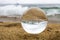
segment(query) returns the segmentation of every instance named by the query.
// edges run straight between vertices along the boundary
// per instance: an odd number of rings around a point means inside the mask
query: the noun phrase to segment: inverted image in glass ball
[[[30,8],[26,11],[24,13],[22,17],[21,18],[21,23],[23,28],[27,33],[34,34],[38,34],[45,30],[48,22],[47,16],[46,16],[44,11],[42,9],[35,7],[31,7],[33,8]]]

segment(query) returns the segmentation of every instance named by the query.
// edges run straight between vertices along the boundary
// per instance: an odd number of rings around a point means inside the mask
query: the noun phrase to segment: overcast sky
[[[60,0],[0,0],[0,4],[14,4],[18,3],[23,4],[60,4]]]

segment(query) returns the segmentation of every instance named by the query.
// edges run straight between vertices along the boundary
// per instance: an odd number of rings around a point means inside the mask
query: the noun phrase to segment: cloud
[[[60,0],[0,0],[0,4],[14,4],[18,3],[23,4],[60,4]]]
[[[16,0],[0,0],[0,4],[15,4],[16,2]]]
[[[19,0],[18,2],[22,4],[59,4],[60,2],[59,3],[60,0]]]

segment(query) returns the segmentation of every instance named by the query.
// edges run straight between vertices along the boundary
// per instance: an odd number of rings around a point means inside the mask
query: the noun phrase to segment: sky
[[[60,0],[0,0],[0,4],[14,4],[18,3],[23,4],[60,4]]]

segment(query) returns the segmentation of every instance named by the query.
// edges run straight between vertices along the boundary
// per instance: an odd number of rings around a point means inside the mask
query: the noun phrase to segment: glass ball
[[[42,32],[46,29],[48,21],[47,17],[45,13],[45,11],[40,8],[36,7],[32,7],[30,8],[24,12],[24,13],[21,18],[21,24],[23,28],[27,33],[34,34],[38,34]]]

